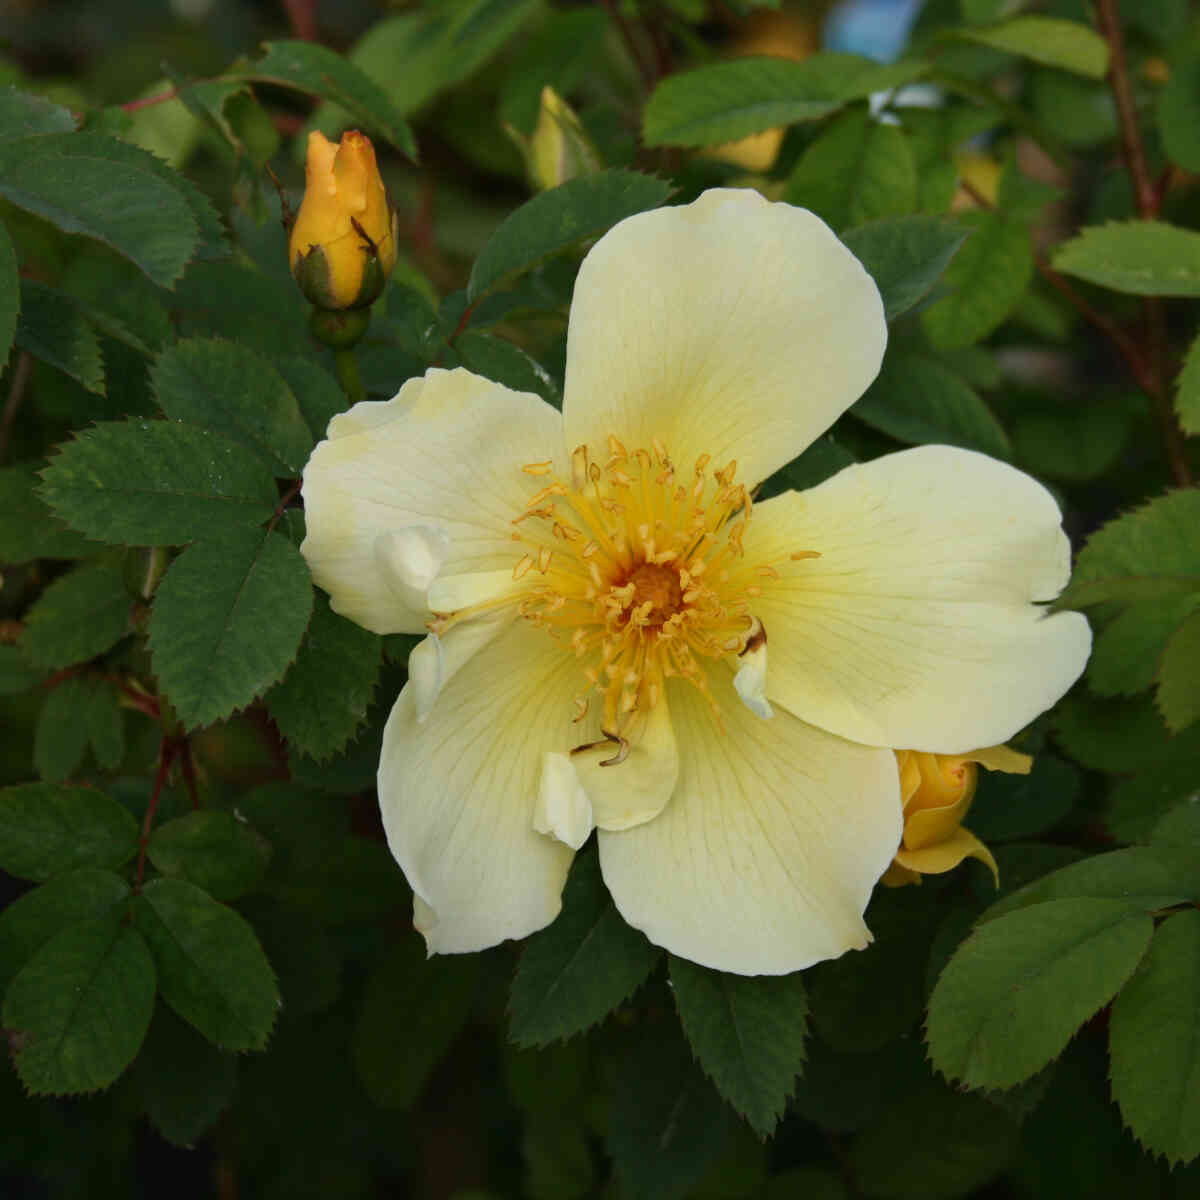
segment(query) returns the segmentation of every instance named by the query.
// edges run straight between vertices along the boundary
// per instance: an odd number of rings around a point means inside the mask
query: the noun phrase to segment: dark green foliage
[[[7,564],[16,564],[39,558],[69,558],[86,555],[97,546],[56,519],[38,496],[36,490],[40,464],[25,463],[0,468],[0,560]]]
[[[93,326],[69,297],[58,291],[32,281],[22,281],[15,337],[17,346],[69,376],[90,392],[103,394],[105,389],[104,368],[99,339]]]
[[[601,879],[598,853],[587,851],[577,855],[564,890],[562,911],[550,926],[528,940],[514,979],[509,1003],[511,1036],[519,1046],[541,1045],[582,1032],[598,1022],[631,995],[648,976],[662,954],[642,934],[623,923]]]
[[[147,856],[154,866],[165,875],[181,878],[195,884],[218,900],[232,900],[253,889],[265,872],[270,855],[270,845],[246,825],[227,812],[215,811],[197,811],[164,823],[156,829],[147,846]]]
[[[32,663],[49,668],[60,668],[83,662],[107,651],[127,632],[132,604],[121,573],[113,567],[98,563],[80,567],[61,577],[46,589],[27,617],[22,646]]]

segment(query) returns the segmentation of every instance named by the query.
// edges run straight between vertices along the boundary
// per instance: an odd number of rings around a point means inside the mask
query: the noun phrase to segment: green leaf
[[[1159,600],[1200,591],[1200,547],[1194,533],[1200,522],[1200,489],[1181,489],[1167,493],[1132,512],[1116,518],[1091,536],[1078,557],[1070,585],[1058,599],[1058,608],[1082,607],[1109,601]]]
[[[189,1148],[208,1131],[232,1101],[237,1079],[237,1060],[234,1055],[221,1051],[203,1038],[165,1007],[158,1006],[135,1070],[147,1116],[154,1127],[166,1140],[178,1146]]]
[[[656,177],[623,170],[608,170],[595,175],[579,177],[533,198],[506,218],[488,240],[474,264],[467,289],[468,300],[472,303],[548,258],[584,240],[597,237],[628,216],[661,206],[673,190],[670,184]]]
[[[87,564],[79,567],[55,580],[42,594],[28,612],[21,644],[31,661],[38,665],[54,669],[86,661],[110,649],[128,631],[131,603],[120,570],[103,564]]]
[[[45,671],[32,665],[20,647],[16,645],[0,644],[0,697],[14,695],[30,690],[45,678]]]
[[[847,230],[840,237],[874,278],[883,299],[886,319],[890,321],[912,308],[928,294],[968,237],[968,231],[958,224],[933,216],[913,215],[878,221]]]
[[[746,977],[719,972],[671,956],[670,979],[684,1032],[698,1061],[726,1099],[762,1137],[770,1136],[779,1122],[803,1066],[808,1003],[801,973],[775,977]]]
[[[129,859],[137,848],[137,825],[124,807],[97,790],[32,783],[0,789],[0,866],[17,877],[41,881],[84,867],[117,867]]]
[[[25,893],[0,912],[0,990],[6,989],[9,982],[38,950],[64,929],[103,915],[126,902],[131,894],[128,883],[112,872],[95,868],[82,868],[55,877],[48,882]]]
[[[342,748],[365,721],[381,665],[382,638],[332,612],[325,594],[317,592],[311,620],[295,662],[283,680],[267,694],[266,705],[284,738],[304,754],[320,762]]]
[[[612,1061],[606,1142],[623,1195],[632,1200],[673,1200],[689,1194],[712,1162],[719,1156],[734,1128],[733,1114],[692,1059],[673,1019],[670,1026],[643,1024]]]
[[[557,407],[561,407],[562,399],[556,384],[544,367],[518,346],[504,339],[487,334],[469,330],[455,339],[454,346],[464,366],[478,374],[518,391],[535,393]]]
[[[265,873],[270,857],[270,844],[227,811],[208,810],[191,812],[162,824],[154,831],[147,848],[148,857],[155,867],[165,875],[181,878],[195,884],[219,900],[231,900],[253,889]]]
[[[13,343],[20,306],[20,285],[16,254],[5,226],[0,221],[0,362],[6,362]]]
[[[755,495],[755,499],[766,499],[787,490],[803,491],[820,483],[857,461],[852,453],[827,433],[811,444],[802,454],[766,480]]]
[[[955,31],[954,37],[986,46],[1093,79],[1101,79],[1106,75],[1108,64],[1108,47],[1104,39],[1092,29],[1079,22],[1045,16],[1021,16],[988,28],[962,27]]]
[[[1117,782],[1110,792],[1103,823],[1111,835],[1119,841],[1129,842],[1147,839],[1159,820],[1175,805],[1187,801],[1196,791],[1195,766],[1196,756],[1200,754],[1200,737],[1193,727],[1172,739],[1168,756]]]
[[[1082,790],[1082,776],[1075,766],[1049,752],[1036,755],[1030,774],[1023,776],[980,770],[977,791],[967,822],[972,832],[986,843],[1032,837],[1053,828],[1071,811]]]
[[[75,675],[62,681],[50,692],[39,716],[34,745],[34,763],[40,777],[50,783],[60,783],[74,773],[90,741],[98,764],[104,770],[118,766],[124,754],[124,727],[116,686],[113,682],[94,676]]]
[[[230,531],[219,541],[194,543],[173,562],[158,588],[148,627],[153,666],[158,679],[186,727],[192,728],[209,724],[246,705],[280,679],[295,656],[312,611],[312,591],[307,567],[296,548],[276,532]]]
[[[1033,259],[1028,225],[1011,219],[998,210],[965,214],[958,219],[974,232],[946,270],[942,280],[950,293],[929,307],[922,315],[922,324],[931,341],[939,348],[948,349],[969,345],[988,335],[1008,316],[1027,288],[1033,276]]]
[[[1190,172],[1200,171],[1200,49],[1193,45],[1188,45],[1172,59],[1169,78],[1157,97],[1156,112],[1158,128],[1166,155],[1173,162]]]
[[[148,1029],[155,1001],[155,967],[141,934],[123,922],[121,914],[116,912],[68,927],[45,944],[9,985],[2,1017],[10,1040],[18,1047],[14,1057],[17,1071],[26,1088],[35,1095],[80,1093],[98,1090],[111,1084],[137,1054]]]
[[[855,55],[825,52],[797,62],[771,57],[750,57],[716,63],[666,77],[658,85],[647,104],[643,120],[644,145],[705,146],[728,142],[777,126],[820,119],[849,102],[914,81],[927,71],[926,65],[916,60],[886,66]]]
[[[1133,427],[1130,405],[1121,397],[1091,399],[1086,407],[1076,408],[1057,407],[1019,413],[1012,423],[1012,437],[1020,462],[1034,474],[1076,482],[1089,480],[1105,473],[1119,457]]]
[[[278,358],[273,364],[295,396],[302,417],[310,432],[318,437],[324,437],[329,423],[335,415],[345,411],[349,405],[348,399],[334,377],[322,367],[306,359],[291,356]]]
[[[1192,613],[1171,636],[1163,651],[1159,672],[1159,686],[1155,697],[1169,729],[1176,734],[1200,718],[1200,613]]]
[[[980,396],[958,375],[938,361],[918,353],[899,351],[886,356],[880,375],[850,411],[858,419],[900,441],[911,444],[942,443],[978,450],[1005,459],[1011,457],[1011,446],[1002,427]]]
[[[313,439],[290,387],[266,359],[246,347],[225,340],[193,338],[176,342],[161,354],[151,371],[151,381],[159,404],[169,418],[222,432],[255,451],[282,476],[298,475],[312,449]]]
[[[1172,740],[1161,719],[1146,699],[1098,701],[1078,691],[1060,702],[1054,711],[1053,726],[1057,740],[1070,756],[1083,765],[1098,770],[1116,772],[1141,771],[1159,761],[1170,752]]]
[[[1150,836],[1151,844],[1157,846],[1172,846],[1194,848],[1200,845],[1200,802],[1190,799],[1170,810],[1155,826]]]
[[[857,1137],[849,1150],[848,1165],[863,1194],[888,1200],[955,1200],[959,1197],[980,1194],[984,1184],[1005,1167],[1020,1141],[1017,1126],[1009,1116],[981,1097],[956,1092],[927,1075],[913,1087],[894,1097],[882,1116]]]
[[[1054,900],[1007,914],[978,928],[959,948],[938,980],[930,1001],[927,1031],[930,1055],[937,1070],[974,1088],[1009,1088],[1032,1075],[1061,1053],[1078,1028],[1111,999],[1135,970],[1153,934],[1153,918],[1125,901],[1089,898]]]
[[[1200,913],[1192,909],[1172,916],[1157,930],[1142,965],[1113,1004],[1110,1031],[1112,1093],[1127,1125],[1149,1153],[1163,1155],[1172,1163],[1189,1161],[1200,1155]]]
[[[1086,228],[1055,251],[1052,262],[1056,270],[1116,291],[1147,296],[1200,296],[1200,233],[1157,221],[1131,220]]]
[[[96,545],[65,526],[53,516],[39,498],[35,489],[38,482],[38,464],[28,462],[0,469],[0,563],[16,564],[39,558],[80,558],[97,549]]]
[[[563,892],[563,909],[551,925],[528,939],[514,979],[510,999],[510,1036],[519,1046],[541,1045],[582,1032],[598,1022],[630,996],[647,978],[662,953],[620,917],[603,883],[596,851],[577,854]]]
[[[144,934],[157,964],[161,994],[170,1007],[213,1043],[226,1050],[243,1051],[264,1049],[275,1019],[279,997],[273,973],[250,926],[232,909],[224,906],[190,883],[174,879],[159,879],[147,884],[134,904],[135,926]]]
[[[1200,588],[1195,592],[1153,600],[1134,601],[1097,635],[1087,670],[1087,681],[1092,691],[1103,696],[1134,695],[1149,688],[1156,680],[1165,647],[1177,629],[1200,605]]]
[[[979,919],[982,924],[1018,910],[1059,900],[1087,899],[1123,901],[1131,910],[1150,912],[1200,898],[1200,880],[1194,878],[1186,855],[1167,847],[1135,847],[1092,856],[1048,874],[1012,893],[990,907]]]
[[[1200,435],[1200,334],[1191,343],[1176,383],[1174,405],[1181,429],[1187,435]]]
[[[54,103],[44,97],[22,91],[12,86],[0,90],[0,140],[18,139],[43,134],[72,132],[75,128],[75,120],[69,110]]]
[[[911,214],[917,205],[917,168],[908,139],[898,126],[877,121],[866,108],[860,108],[838,117],[808,146],[789,179],[785,195],[787,202],[811,209],[837,231],[868,221]]]
[[[59,291],[32,280],[22,280],[20,290],[20,312],[17,319],[15,344],[38,359],[62,371],[89,391],[104,395],[104,365],[96,331],[71,298]]]
[[[258,526],[271,517],[279,497],[272,476],[258,455],[224,435],[174,421],[145,421],[99,423],[63,445],[43,474],[41,496],[62,519],[88,535],[112,543],[130,545],[182,544],[197,538],[220,536],[228,529]]]
[[[472,1007],[480,981],[479,956],[454,956],[427,958],[420,937],[406,936],[371,972],[367,979],[362,1007],[353,1035],[352,1052],[359,1077],[374,1102],[384,1108],[410,1108],[416,1103],[432,1071],[461,1030]]]
[[[323,46],[307,41],[285,40],[266,43],[264,57],[247,67],[227,73],[226,78],[273,83],[298,89],[334,102],[346,110],[354,121],[384,136],[396,147],[415,161],[417,157],[416,144],[409,126],[386,93],[361,69],[346,58]]]
[[[199,246],[199,226],[184,193],[144,160],[158,161],[136,148],[99,135],[68,134],[0,142],[0,193],[14,204],[51,222],[67,234],[79,234],[99,240],[135,263],[155,282],[170,288]]]

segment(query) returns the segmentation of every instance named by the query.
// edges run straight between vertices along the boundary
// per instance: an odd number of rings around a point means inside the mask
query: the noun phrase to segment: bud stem
[[[362,383],[356,356],[352,348],[337,349],[334,354],[337,377],[350,403],[355,404],[366,399]]]

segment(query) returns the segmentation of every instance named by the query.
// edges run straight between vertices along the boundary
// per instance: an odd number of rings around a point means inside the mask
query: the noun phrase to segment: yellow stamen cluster
[[[743,535],[753,504],[744,486],[734,482],[736,462],[714,471],[703,454],[688,473],[678,470],[660,440],[649,449],[627,450],[615,436],[609,436],[606,457],[597,461],[585,445],[573,451],[570,481],[552,479],[531,498],[526,511],[515,521],[525,551],[514,569],[515,580],[537,572],[518,604],[521,616],[569,642],[591,687],[603,697],[602,729],[620,736],[638,713],[648,712],[658,701],[666,677],[681,676],[710,698],[706,677],[696,657],[720,657],[741,652],[754,625],[749,608],[761,589],[740,566]],[[530,475],[550,475],[550,463],[532,463],[523,468]],[[580,718],[587,712],[587,696],[577,705]]]

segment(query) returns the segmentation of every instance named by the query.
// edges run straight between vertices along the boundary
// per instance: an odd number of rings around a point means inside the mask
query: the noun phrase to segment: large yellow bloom
[[[863,908],[902,838],[896,746],[948,754],[1003,742],[1060,696],[1081,673],[1091,641],[1083,616],[1039,609],[1068,579],[1069,549],[1055,501],[1041,485],[1010,466],[969,451],[929,445],[848,468],[815,489],[752,504],[749,488],[800,453],[857,398],[877,373],[887,335],[879,293],[860,264],[815,215],[744,191],[710,191],[691,205],[641,214],[616,225],[586,256],[573,294],[563,412],[464,371],[428,371],[389,401],[361,403],[333,420],[304,473],[308,534],[302,550],[337,611],[380,633],[432,631],[411,656],[410,677],[387,723],[377,785],[389,842],[416,895],[414,920],[433,952],[469,951],[528,934],[553,920],[573,853],[596,827],[603,875],[624,918],[670,951],[710,967],[747,974],[788,972],[869,943]]]

